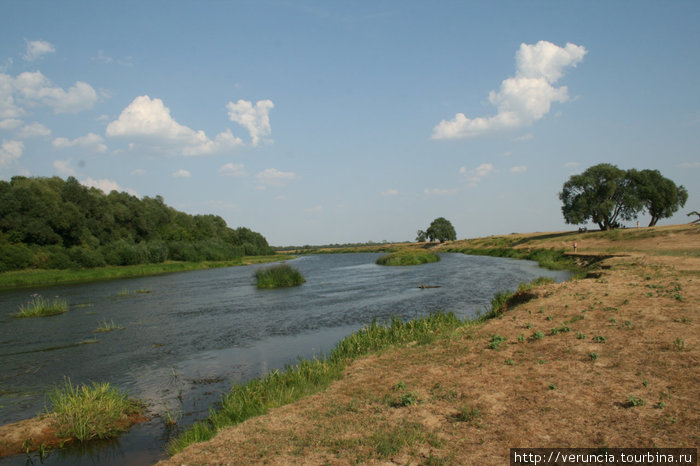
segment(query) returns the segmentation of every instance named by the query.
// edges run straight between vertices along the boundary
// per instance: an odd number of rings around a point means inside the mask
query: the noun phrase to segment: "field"
[[[523,292],[522,299],[512,299],[501,316],[478,323],[467,323],[430,345],[408,345],[357,359],[348,365],[342,378],[323,391],[223,430],[210,441],[192,445],[162,464],[355,464],[505,464],[511,447],[697,447],[700,439],[699,385],[700,373],[700,228],[686,225],[605,232],[513,234],[434,245],[435,252],[473,248],[488,249],[514,248],[526,252],[539,249],[566,249],[583,270],[579,278],[560,284],[545,283]],[[573,254],[572,242],[578,242],[578,253]]]

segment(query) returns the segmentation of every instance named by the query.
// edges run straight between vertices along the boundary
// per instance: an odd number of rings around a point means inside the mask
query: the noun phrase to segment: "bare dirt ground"
[[[624,232],[617,236],[604,233],[524,235],[517,247],[568,247],[577,239],[579,255],[616,254],[599,263],[600,268],[585,278],[536,288],[537,298],[507,311],[503,316],[478,325],[466,325],[448,339],[428,346],[408,346],[358,360],[348,368],[344,377],[320,393],[220,432],[213,440],[191,446],[160,465],[241,464],[508,464],[510,448],[593,447],[697,447],[700,441],[700,227],[680,226]],[[491,344],[495,335],[506,339],[498,345]]]

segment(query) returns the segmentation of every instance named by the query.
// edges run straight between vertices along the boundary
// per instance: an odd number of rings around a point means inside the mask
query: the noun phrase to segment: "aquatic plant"
[[[93,331],[96,333],[104,333],[113,331],[118,330],[123,330],[125,327],[115,324],[111,319],[108,323],[105,318],[103,321],[98,323],[98,327]]]
[[[94,383],[90,386],[86,385],[74,386],[69,379],[65,379],[63,384],[55,388],[47,395],[52,408],[50,412],[54,417],[54,423],[60,437],[76,438],[81,441],[109,438],[126,429],[132,423],[128,418],[140,413],[143,409],[142,405],[108,383]]]
[[[440,260],[440,256],[432,252],[420,249],[416,250],[409,250],[399,251],[379,258],[376,262],[378,265],[397,266],[421,265],[422,264],[436,262]]]
[[[282,264],[276,266],[260,269],[256,272],[255,276],[258,288],[263,289],[298,286],[306,281],[300,272],[286,264]]]
[[[31,299],[27,304],[19,306],[19,312],[12,316],[19,318],[40,317],[55,315],[67,312],[68,308],[67,300],[57,297],[52,300],[47,299],[37,294],[33,294]]]

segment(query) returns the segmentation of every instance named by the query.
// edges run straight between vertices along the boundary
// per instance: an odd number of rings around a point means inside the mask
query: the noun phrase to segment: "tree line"
[[[647,213],[652,217],[648,226],[655,226],[660,219],[671,217],[679,208],[684,206],[688,197],[686,187],[678,186],[671,180],[662,176],[658,170],[623,170],[609,163],[603,163],[588,168],[581,174],[572,176],[564,185],[559,197],[562,202],[562,212],[566,223],[573,224],[596,223],[601,230],[609,230],[620,227],[622,221],[636,220],[640,213]]]
[[[274,253],[263,236],[247,228],[229,228],[221,217],[213,215],[191,215],[167,206],[161,196],[139,198],[124,192],[111,191],[108,195],[98,189],[85,187],[72,176],[65,180],[58,177],[29,177],[15,176],[9,182],[0,180],[0,272],[33,267],[57,269],[164,262],[168,260],[189,261],[218,260],[231,260],[246,255],[261,255]]]

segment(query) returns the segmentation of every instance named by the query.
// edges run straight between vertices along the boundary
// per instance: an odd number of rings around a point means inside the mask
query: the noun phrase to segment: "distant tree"
[[[427,236],[426,232],[422,230],[418,230],[417,233],[416,240],[414,241],[419,242],[426,242],[427,238]]]
[[[442,217],[434,219],[425,233],[431,242],[437,239],[441,243],[451,240],[456,240],[456,232],[450,221],[449,221]]]
[[[662,176],[658,170],[647,170],[636,171],[638,170],[628,170],[628,176],[633,182],[637,197],[651,217],[651,220],[648,226],[652,227],[656,225],[659,219],[671,217],[679,208],[684,206],[688,196],[686,188],[682,186],[678,186],[671,180]]]
[[[559,194],[559,198],[563,203],[562,212],[567,224],[579,224],[591,221],[598,224],[601,230],[608,230],[618,227],[620,220],[631,220],[637,218],[637,213],[643,209],[643,204],[639,199],[627,172],[611,164],[603,163],[591,167],[579,175],[573,175],[563,186],[563,190]]]

